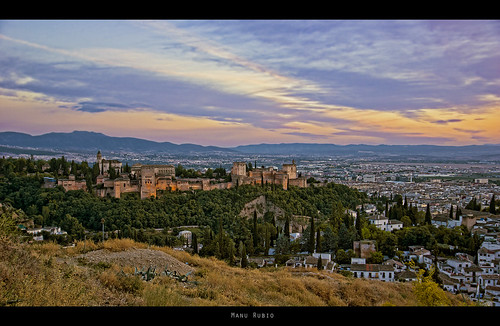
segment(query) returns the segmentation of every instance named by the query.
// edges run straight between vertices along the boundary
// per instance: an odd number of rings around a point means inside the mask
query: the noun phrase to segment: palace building
[[[247,171],[247,166],[245,162],[234,162],[231,172],[232,182],[219,182],[215,179],[203,178],[176,178],[174,165],[161,165],[135,164],[130,168],[130,172],[124,170],[120,161],[103,159],[101,152],[99,151],[96,158],[100,173],[97,178],[95,191],[98,196],[103,197],[109,196],[120,199],[122,193],[139,193],[141,199],[156,197],[160,193],[166,191],[180,191],[226,189],[239,185],[250,184],[256,185],[271,184],[277,185],[286,190],[290,186],[307,187],[306,177],[297,177],[297,168],[294,161],[290,164],[283,164],[282,171],[271,167],[255,168]],[[71,179],[59,182],[67,190],[72,190],[84,188],[84,184],[76,185],[75,179]],[[113,178],[110,172],[115,172]]]
[[[284,189],[287,190],[289,186],[307,187],[307,181],[305,177],[297,177],[297,169],[294,159],[291,164],[283,164],[282,170],[277,170],[272,167],[268,167],[254,168],[250,171],[246,171],[247,166],[245,162],[234,162],[232,167],[231,174],[233,184],[243,185],[246,184],[252,184],[256,185],[271,184],[278,185]]]

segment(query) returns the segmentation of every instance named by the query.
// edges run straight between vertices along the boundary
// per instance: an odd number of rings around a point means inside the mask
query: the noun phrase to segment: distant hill
[[[238,152],[250,154],[301,155],[347,156],[358,157],[372,157],[376,156],[383,157],[429,157],[445,159],[455,159],[466,160],[470,159],[479,160],[483,160],[500,161],[500,145],[489,145],[449,146],[425,145],[363,145],[365,144],[353,145],[320,144],[308,143],[282,143],[280,144],[262,144],[238,146],[231,148]]]
[[[95,152],[99,150],[108,151],[120,151],[143,152],[153,151],[156,152],[181,153],[204,152],[233,152],[233,150],[225,148],[213,146],[204,146],[193,144],[176,144],[169,142],[158,142],[129,137],[112,137],[100,133],[84,131],[74,131],[70,133],[51,133],[35,136],[23,133],[15,132],[0,132],[0,145],[21,147],[25,148],[48,149],[58,151]]]
[[[84,131],[74,131],[70,133],[49,133],[37,136],[16,132],[0,132],[0,150],[6,146],[13,146],[26,149],[47,150],[54,152],[62,152],[66,151],[75,152],[95,153],[99,150],[103,151],[144,153],[148,152],[178,154],[202,153],[253,154],[271,155],[314,156],[362,157],[400,159],[407,159],[412,158],[416,159],[429,158],[443,160],[469,160],[500,161],[500,144],[460,146],[414,145],[367,145],[363,144],[351,145],[322,144],[314,143],[290,143],[245,145],[229,148],[213,146],[205,146],[194,144],[176,144],[169,142],[158,142],[130,137],[112,137],[100,133]]]

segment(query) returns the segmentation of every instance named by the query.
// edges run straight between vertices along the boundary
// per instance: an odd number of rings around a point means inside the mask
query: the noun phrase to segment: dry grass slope
[[[419,304],[411,283],[386,283],[349,278],[334,273],[320,272],[315,270],[279,268],[249,269],[228,266],[225,262],[212,258],[204,258],[166,247],[150,247],[127,239],[107,241],[97,245],[91,242],[80,242],[71,248],[63,248],[51,243],[29,245],[5,241],[0,241],[0,305],[31,306],[387,306],[417,306]],[[158,276],[147,282],[134,275],[135,267],[141,268],[151,264],[160,269],[164,268],[155,257],[168,258],[172,267],[174,262],[193,272],[189,277],[189,282],[181,282],[166,276]],[[459,297],[448,294],[452,306],[465,304]],[[155,251],[157,256],[148,255],[149,251]],[[121,260],[111,259],[119,256]]]

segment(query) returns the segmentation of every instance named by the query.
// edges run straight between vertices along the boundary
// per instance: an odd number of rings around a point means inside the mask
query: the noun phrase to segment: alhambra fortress
[[[135,164],[131,167],[130,173],[123,171],[122,163],[117,160],[104,160],[99,150],[96,163],[99,167],[100,174],[97,178],[96,194],[101,197],[111,196],[118,199],[124,193],[139,193],[141,199],[153,197],[164,191],[180,191],[226,189],[241,185],[251,184],[255,185],[270,184],[278,185],[285,190],[290,186],[307,187],[307,181],[305,177],[298,176],[295,161],[290,164],[283,164],[282,171],[271,167],[254,168],[248,172],[246,162],[234,162],[231,172],[231,182],[219,182],[215,179],[203,178],[176,178],[174,165],[157,165]],[[58,184],[69,190],[86,189],[86,181],[75,180],[75,176],[70,175],[68,179],[59,179]],[[111,168],[115,172],[116,178],[110,178]]]

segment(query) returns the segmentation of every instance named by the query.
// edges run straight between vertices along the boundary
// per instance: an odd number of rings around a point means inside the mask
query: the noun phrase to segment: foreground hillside
[[[75,247],[65,248],[52,243],[34,244],[25,244],[0,239],[0,305],[5,306],[388,306],[416,306],[424,304],[418,297],[412,283],[386,283],[356,279],[333,273],[322,272],[312,269],[289,269],[283,268],[245,269],[232,267],[214,258],[204,258],[167,247],[152,247],[127,239],[107,241],[98,245],[91,242],[78,242]],[[455,306],[465,304],[460,297],[443,292],[442,304]],[[137,275],[137,271],[144,271],[149,267],[156,267],[156,276],[147,281]],[[183,275],[189,273],[187,281],[183,282],[171,275]],[[170,272],[170,276],[160,273],[166,269]]]

